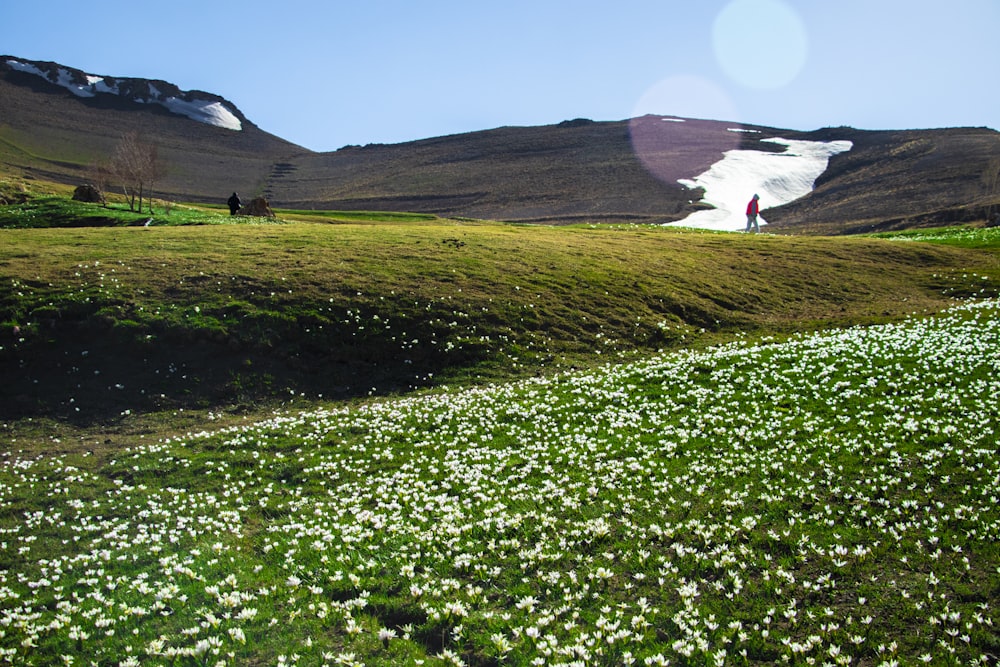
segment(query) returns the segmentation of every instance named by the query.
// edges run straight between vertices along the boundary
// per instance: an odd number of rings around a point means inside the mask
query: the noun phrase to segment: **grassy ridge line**
[[[7,378],[0,399],[7,418],[45,414],[91,421],[132,411],[254,402],[289,393],[344,397],[408,389],[444,381],[507,376],[691,344],[706,337],[774,333],[886,320],[944,307],[956,296],[996,294],[998,278],[994,255],[955,248],[864,239],[825,239],[717,234],[657,228],[552,228],[439,221],[373,224],[0,230],[0,323],[4,324],[0,366]]]
[[[29,197],[19,188],[17,182],[0,182],[0,197],[14,201],[21,199],[24,193],[27,201],[0,208],[0,228],[16,229],[21,228],[110,227],[143,226],[177,226],[235,224],[246,225],[281,224],[285,222],[360,223],[368,222],[381,223],[429,222],[436,220],[437,216],[425,214],[365,211],[280,211],[280,216],[273,219],[241,216],[231,216],[224,205],[185,205],[154,199],[152,212],[148,211],[149,201],[144,199],[142,212],[130,210],[120,194],[106,193],[109,202],[107,206],[69,200],[70,189],[52,185],[52,189],[61,189],[63,194],[35,194]]]
[[[996,502],[998,413],[1000,306],[995,300],[967,305],[938,317],[803,336],[778,344],[737,343],[512,383],[284,415],[254,425],[175,437],[127,449],[62,454],[10,453],[0,461],[0,654],[13,663],[57,664],[65,654],[87,663],[137,665],[220,664],[424,665],[632,664],[641,665],[792,664],[949,665],[990,664],[1000,645],[996,601],[1000,592],[1000,512]]]

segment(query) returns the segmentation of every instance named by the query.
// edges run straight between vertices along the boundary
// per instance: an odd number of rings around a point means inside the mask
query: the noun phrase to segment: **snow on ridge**
[[[185,115],[194,120],[231,130],[238,131],[242,129],[241,120],[220,102],[208,100],[194,100],[190,101],[175,97],[169,97],[160,102],[172,112]]]
[[[680,179],[680,183],[690,189],[703,188],[705,193],[701,202],[712,205],[715,209],[698,211],[670,225],[726,231],[743,231],[746,226],[746,207],[753,194],[759,194],[761,209],[771,208],[791,202],[811,192],[817,178],[826,170],[831,156],[853,149],[853,142],[845,140],[826,142],[775,138],[760,140],[786,146],[783,152],[777,153],[754,150],[727,150],[722,160],[714,164],[705,172],[692,179]],[[759,225],[766,224],[762,216],[758,218]]]
[[[129,96],[123,93],[117,83],[109,84],[106,78],[88,74],[83,74],[84,82],[77,80],[72,71],[62,67],[58,68],[54,82],[50,75],[34,64],[8,58],[5,63],[15,70],[39,76],[66,89],[76,96],[83,98],[94,98],[98,93],[118,95],[129,97],[132,102],[160,104],[172,112],[185,116],[193,120],[226,129],[237,131],[242,130],[242,123],[236,114],[220,101],[184,95],[193,99],[165,95],[151,82],[147,82],[148,97],[133,93]]]

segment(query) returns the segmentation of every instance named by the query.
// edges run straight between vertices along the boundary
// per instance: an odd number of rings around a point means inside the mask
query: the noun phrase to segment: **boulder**
[[[261,217],[276,217],[270,208],[267,200],[263,197],[255,197],[246,205],[245,205],[238,211],[238,215]]]
[[[105,204],[106,200],[102,192],[94,186],[89,184],[84,184],[76,187],[73,194],[72,199],[78,201],[90,203],[96,203]]]

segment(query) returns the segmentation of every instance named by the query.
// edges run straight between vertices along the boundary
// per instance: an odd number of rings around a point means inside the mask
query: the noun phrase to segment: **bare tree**
[[[147,190],[151,190],[153,182],[162,175],[163,171],[159,163],[157,146],[145,140],[135,131],[124,134],[116,147],[111,160],[111,171],[120,183],[131,210],[141,212],[143,208],[143,199]]]
[[[116,146],[110,162],[112,173],[120,183],[131,210],[135,211],[135,198],[139,188],[139,162],[137,154],[138,134],[134,132],[130,132],[123,135]]]
[[[146,153],[146,179],[148,186],[147,200],[148,204],[149,212],[152,213],[153,184],[161,178],[165,175],[166,170],[159,158],[158,147],[154,144],[149,144]]]
[[[985,207],[988,225],[997,223],[1000,216],[1000,159],[994,159],[987,166],[982,175],[982,181],[986,188],[987,198],[987,202]]]

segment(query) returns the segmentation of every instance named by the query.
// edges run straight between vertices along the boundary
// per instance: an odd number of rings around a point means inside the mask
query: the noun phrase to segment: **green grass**
[[[73,201],[58,192],[46,195],[30,197],[26,202],[0,207],[0,228],[15,229],[26,228],[109,227],[145,226],[241,225],[280,224],[291,222],[378,224],[426,223],[438,220],[436,215],[400,212],[280,210],[273,219],[243,216],[231,216],[225,206],[217,205],[197,205],[177,204],[154,199],[152,212],[144,201],[143,213],[132,211],[120,196],[111,196],[107,206]],[[10,193],[16,197],[16,191],[12,189]],[[6,194],[0,188],[0,196]]]
[[[369,211],[301,210],[281,210],[280,215],[282,219],[293,221],[338,222],[361,223],[367,222],[379,223],[431,222],[438,219],[437,215],[401,212]]]
[[[781,335],[830,326],[881,322],[945,307],[956,297],[995,295],[1000,281],[994,254],[980,250],[864,239],[757,237],[635,226],[538,227],[420,218],[318,224],[309,221],[278,224],[180,224],[169,226],[0,230],[0,367],[8,380],[0,390],[4,418],[49,417],[101,424],[122,414],[241,405],[246,408],[292,396],[352,398],[431,386],[529,375],[744,336]],[[192,216],[229,222],[229,216],[195,211]],[[183,222],[180,206],[170,217]]]
[[[996,601],[1000,595],[1000,519],[996,449],[1000,304],[992,299],[929,318],[801,336],[779,343],[733,343],[523,381],[275,415],[265,422],[222,428],[207,420],[199,429],[123,449],[93,442],[19,451],[16,441],[0,465],[0,652],[14,664],[91,664],[198,665],[792,664],[989,664],[1000,647]]]
[[[987,664],[1000,648],[996,437],[1000,283],[995,238],[939,243],[937,230],[912,243],[876,238],[825,239],[723,234],[633,226],[538,227],[348,213],[288,213],[280,225],[203,224],[214,212],[198,210],[189,225],[0,229],[0,425],[8,446],[0,458],[0,654],[14,664],[270,665],[283,664],[776,664]],[[49,201],[69,217],[75,205]]]
[[[172,204],[154,200],[153,213],[149,212],[147,202],[143,203],[143,212],[132,211],[126,204],[112,199],[107,206],[73,201],[58,194],[40,197],[34,197],[23,203],[0,208],[0,228],[84,228],[101,227],[210,225],[227,224],[262,224],[275,222],[271,219],[236,216],[208,207],[196,207]]]
[[[871,235],[877,238],[883,238],[900,241],[915,241],[944,244],[970,248],[978,248],[997,249],[1000,245],[1000,227],[986,227],[958,226],[953,227],[926,229],[920,229]]]

